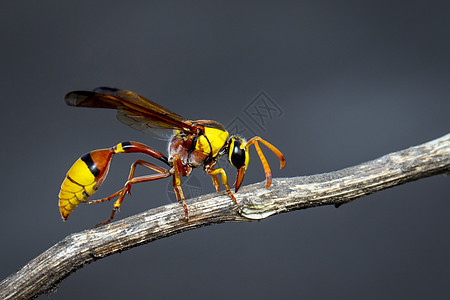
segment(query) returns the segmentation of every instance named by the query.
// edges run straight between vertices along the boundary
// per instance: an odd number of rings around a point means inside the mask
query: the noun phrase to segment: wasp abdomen
[[[84,201],[90,196],[94,194],[105,178],[107,174],[112,156],[116,152],[112,149],[102,149],[90,152],[84,155],[76,161],[67,173],[66,177],[63,182],[59,194],[59,206],[61,215],[64,220],[68,218],[70,214],[80,203]]]

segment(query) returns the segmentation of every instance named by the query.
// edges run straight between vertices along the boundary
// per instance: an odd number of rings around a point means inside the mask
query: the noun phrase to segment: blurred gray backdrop
[[[57,205],[57,195],[66,171],[78,157],[90,150],[112,146],[121,141],[138,140],[165,151],[165,144],[119,123],[113,111],[70,108],[62,100],[67,91],[109,86],[133,90],[190,119],[210,118],[244,131],[246,136],[260,135],[278,147],[287,156],[286,170],[277,170],[277,158],[265,150],[276,177],[316,174],[340,169],[440,137],[450,130],[450,6],[448,1],[300,1],[292,2],[130,1],[114,4],[110,1],[45,1],[3,1],[0,5],[2,110],[1,127],[2,153],[0,231],[2,242],[0,261],[0,279],[5,278],[67,235],[92,227],[109,216],[113,203],[77,207],[67,222],[62,222]],[[242,299],[304,298],[309,299],[450,299],[450,258],[449,177],[443,175],[420,180],[374,194],[338,208],[323,207],[274,216],[264,221],[245,224],[224,224],[194,230],[132,249],[85,266],[62,282],[50,299],[121,299],[125,298]],[[135,186],[131,197],[127,197],[116,220],[171,202],[169,179]],[[123,186],[130,165],[139,155],[115,156],[109,177],[97,196],[106,196]],[[210,179],[197,169],[187,185],[193,186],[192,194],[214,192]],[[265,180],[262,168],[254,150],[244,184]]]

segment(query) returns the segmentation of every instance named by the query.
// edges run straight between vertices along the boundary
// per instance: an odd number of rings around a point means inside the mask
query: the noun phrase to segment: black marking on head
[[[240,149],[241,143],[241,141],[236,139],[235,138],[234,143],[230,144],[233,145],[233,149],[228,150],[231,151],[231,157],[230,155],[232,165],[236,167],[238,169],[244,166],[245,164],[245,154],[246,156],[245,149]]]

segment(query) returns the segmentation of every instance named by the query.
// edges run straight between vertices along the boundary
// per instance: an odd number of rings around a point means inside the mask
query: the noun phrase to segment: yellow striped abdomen
[[[110,149],[103,149],[90,152],[84,155],[76,161],[67,173],[66,177],[63,182],[59,194],[59,206],[62,218],[67,219],[72,211],[82,202],[95,193],[97,189],[101,184],[106,176],[114,150]]]

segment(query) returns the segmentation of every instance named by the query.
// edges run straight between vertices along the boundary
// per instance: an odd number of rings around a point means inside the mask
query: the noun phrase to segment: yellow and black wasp
[[[266,177],[266,189],[271,185],[272,177],[270,168],[257,142],[263,143],[279,157],[281,170],[285,165],[285,160],[281,152],[275,147],[259,137],[254,137],[248,141],[236,135],[231,136],[220,123],[210,120],[188,120],[133,92],[114,88],[101,87],[91,91],[77,91],[69,92],[65,97],[66,103],[71,106],[116,109],[119,121],[134,128],[143,130],[162,129],[173,130],[168,147],[168,157],[156,150],[144,144],[137,142],[122,142],[111,148],[95,150],[87,153],[77,160],[69,170],[61,186],[59,197],[59,206],[62,218],[66,220],[70,214],[81,202],[96,203],[107,201],[117,197],[113,210],[108,220],[97,225],[108,224],[113,218],[115,213],[120,207],[126,194],[130,193],[131,186],[136,183],[156,180],[173,176],[173,186],[178,201],[183,203],[186,221],[189,215],[181,185],[181,176],[189,176],[193,168],[203,167],[204,171],[211,176],[216,190],[220,191],[218,175],[221,175],[221,181],[231,199],[236,203],[236,198],[230,190],[224,168],[214,168],[220,157],[226,155],[229,161],[237,170],[237,177],[235,183],[235,193],[239,189],[249,162],[249,146],[254,145],[264,168]],[[133,163],[127,180],[123,188],[106,198],[96,200],[86,201],[89,196],[93,195],[103,182],[107,176],[112,158],[116,153],[141,153],[149,155],[161,161],[170,168],[164,168],[143,160],[138,160]],[[135,170],[137,165],[153,170],[156,174],[134,177]]]

